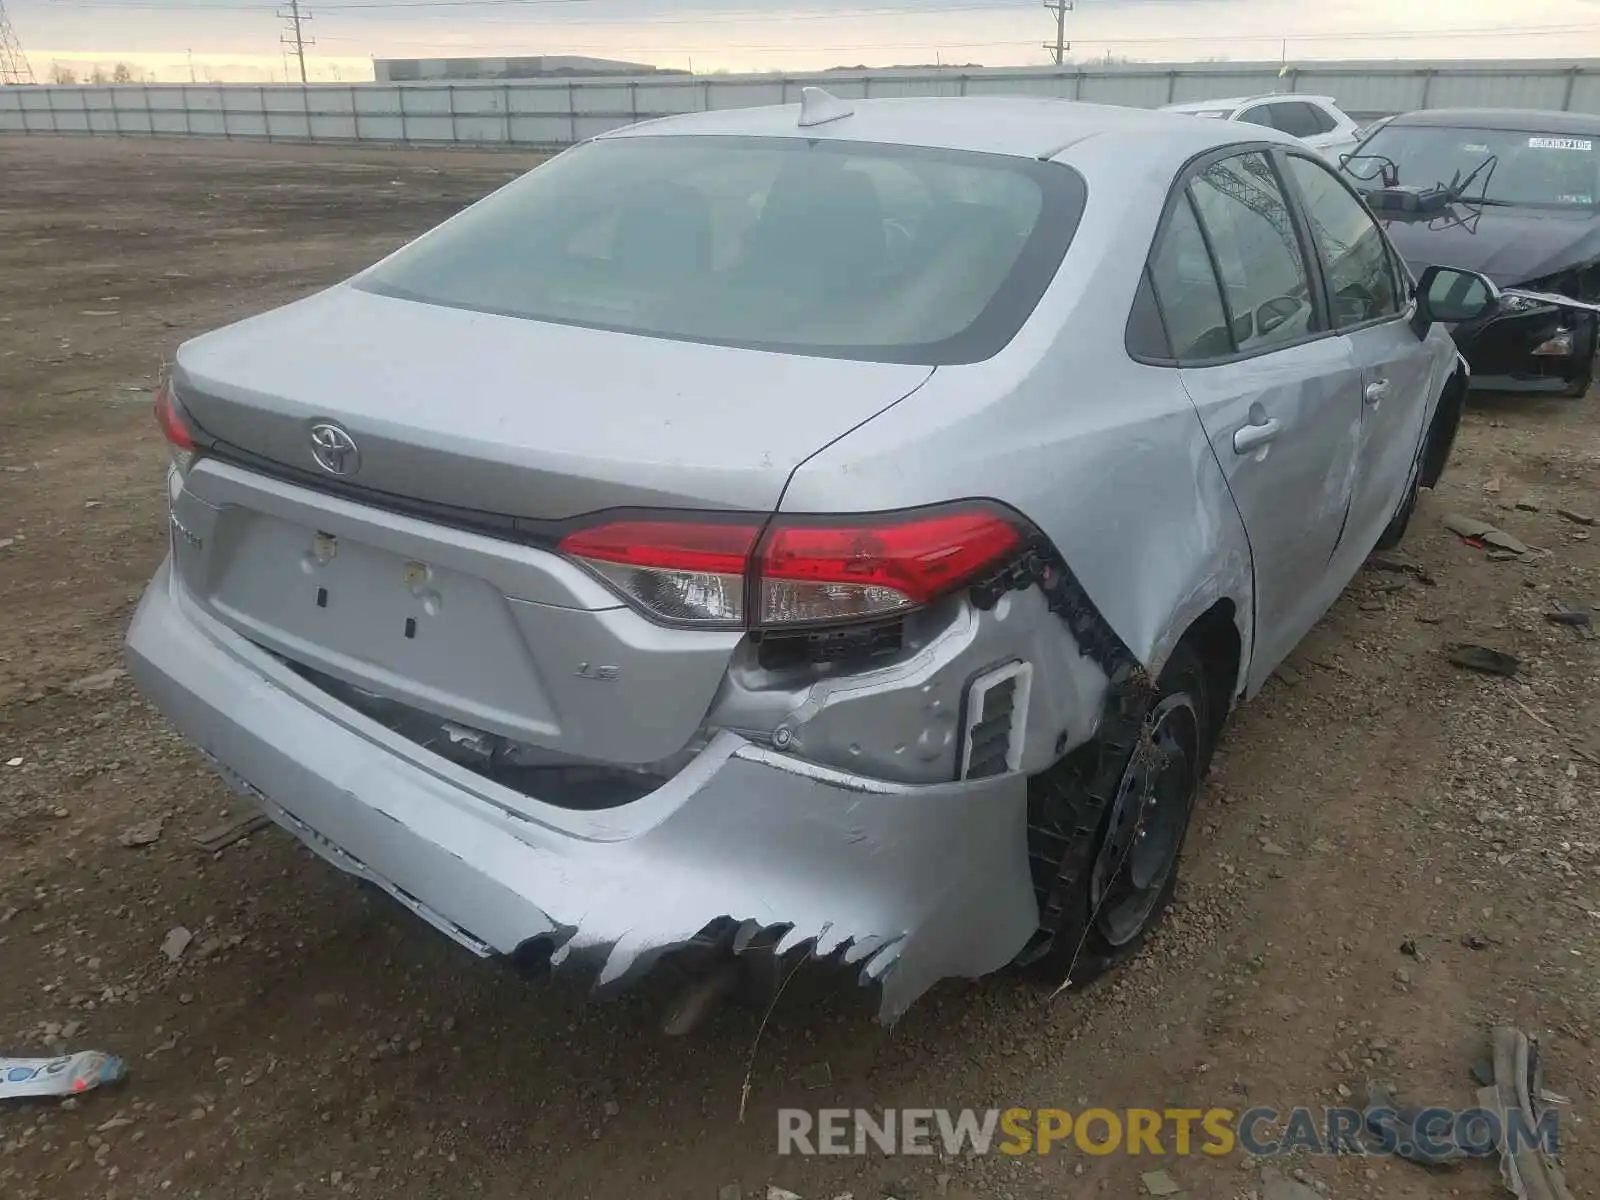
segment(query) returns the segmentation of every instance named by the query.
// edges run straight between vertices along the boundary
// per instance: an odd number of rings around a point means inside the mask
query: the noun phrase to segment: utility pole
[[[36,83],[35,76],[5,11],[4,0],[0,0],[0,86]]]
[[[188,63],[188,67],[190,78],[190,83],[193,84],[197,82],[195,74],[192,56],[192,49],[187,49],[186,52]]]
[[[303,84],[308,83],[305,59],[305,48],[307,44],[314,44],[314,38],[309,38],[304,34],[303,23],[311,19],[310,14],[302,13],[299,0],[291,0],[288,12],[279,9],[278,16],[288,24],[279,41],[292,50],[298,61],[300,80]]]
[[[1044,8],[1056,16],[1056,36],[1054,44],[1046,43],[1045,48],[1052,52],[1054,63],[1059,66],[1064,64],[1066,50],[1070,48],[1070,44],[1065,37],[1065,26],[1066,14],[1074,9],[1074,0],[1044,0]]]

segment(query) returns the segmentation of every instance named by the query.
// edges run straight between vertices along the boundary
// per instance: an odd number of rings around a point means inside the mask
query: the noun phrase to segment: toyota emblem
[[[327,423],[318,423],[311,428],[312,455],[319,466],[328,473],[338,476],[348,476],[357,473],[360,467],[360,450],[351,435],[338,425]]]

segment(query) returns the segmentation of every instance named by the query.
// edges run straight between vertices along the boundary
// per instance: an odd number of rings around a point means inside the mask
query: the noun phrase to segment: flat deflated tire
[[[1156,696],[1141,736],[1130,753],[1108,753],[1105,745],[1092,741],[1029,781],[1031,853],[1035,885],[1044,911],[1046,895],[1058,896],[1062,914],[1047,947],[1023,959],[1029,972],[1048,983],[1083,985],[1136,953],[1169,905],[1177,884],[1178,862],[1202,779],[1209,763],[1214,735],[1205,666],[1189,645],[1178,645],[1156,684]]]

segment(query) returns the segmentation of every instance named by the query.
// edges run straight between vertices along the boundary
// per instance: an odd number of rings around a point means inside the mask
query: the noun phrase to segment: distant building
[[[433,80],[483,80],[659,74],[689,74],[683,71],[661,69],[652,65],[578,56],[533,56],[504,58],[376,59],[373,63],[377,82],[399,82]]]

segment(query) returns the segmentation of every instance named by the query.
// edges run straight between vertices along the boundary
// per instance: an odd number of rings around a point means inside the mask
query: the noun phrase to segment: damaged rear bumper
[[[335,866],[370,880],[475,953],[512,955],[543,942],[554,962],[598,960],[598,987],[625,986],[659,957],[730,921],[742,928],[736,949],[758,933],[781,933],[779,953],[811,942],[817,955],[860,965],[861,981],[881,986],[880,1018],[891,1021],[939,978],[980,976],[1009,964],[1039,926],[1026,855],[1026,784],[1020,774],[936,786],[891,784],[804,763],[724,732],[670,782],[630,805],[599,812],[573,811],[529,800],[415,745],[337,701],[194,607],[163,565],[139,606],[126,639],[130,669],[145,694],[215,763],[231,784]]]

